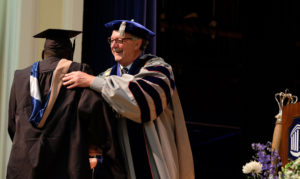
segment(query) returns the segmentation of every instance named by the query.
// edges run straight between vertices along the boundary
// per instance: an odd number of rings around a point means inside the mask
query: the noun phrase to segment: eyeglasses
[[[112,39],[109,37],[108,40],[109,45],[110,44],[114,42],[118,44],[123,44],[124,42],[124,41],[128,40],[132,40],[132,38],[126,38]]]

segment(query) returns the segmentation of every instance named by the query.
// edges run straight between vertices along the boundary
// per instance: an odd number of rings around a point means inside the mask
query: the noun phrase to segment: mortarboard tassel
[[[121,36],[124,36],[126,26],[126,22],[124,21],[123,21],[120,26],[119,28],[119,32]]]

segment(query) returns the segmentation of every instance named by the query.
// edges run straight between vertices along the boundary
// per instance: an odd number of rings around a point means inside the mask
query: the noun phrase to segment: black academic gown
[[[94,144],[100,147],[104,150],[104,157],[107,158],[103,164],[104,165],[108,164],[113,165],[114,171],[110,170],[104,171],[104,178],[115,178],[115,176],[124,176],[124,171],[122,165],[115,156],[117,151],[115,150],[112,133],[112,126],[108,119],[110,114],[105,103],[99,94],[87,88],[78,88],[69,90],[62,86],[53,108],[46,122],[45,126],[41,129],[34,127],[28,120],[32,112],[32,108],[29,83],[31,66],[22,70],[17,70],[15,73],[10,95],[9,108],[8,130],[12,143],[12,147],[7,169],[7,179],[87,179],[91,178],[91,171],[89,167],[88,145]],[[42,102],[47,97],[51,83],[52,74],[56,66],[60,59],[52,57],[40,62],[39,75],[39,80]],[[91,74],[90,68],[86,65],[73,62],[68,71],[80,70]]]

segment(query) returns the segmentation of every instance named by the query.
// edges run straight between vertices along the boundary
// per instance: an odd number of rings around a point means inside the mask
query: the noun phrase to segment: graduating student
[[[35,62],[34,64],[24,69],[15,71],[13,83],[11,89],[9,104],[8,132],[12,142],[12,147],[7,169],[7,179],[84,179],[91,178],[91,174],[89,159],[89,146],[97,146],[105,155],[109,150],[112,154],[116,154],[113,144],[111,126],[108,120],[110,114],[106,106],[105,102],[99,94],[87,88],[79,88],[70,90],[62,86],[62,78],[65,73],[79,70],[92,75],[91,69],[86,64],[82,64],[70,61],[73,57],[74,45],[73,47],[70,39],[82,32],[78,31],[57,29],[48,29],[34,36],[36,38],[46,38],[44,49],[42,55],[43,60]],[[102,174],[107,178],[122,177],[123,173],[121,163],[114,157],[108,157],[108,162],[113,163],[111,169]]]
[[[177,92],[172,67],[161,58],[150,54],[142,55],[149,41],[155,34],[144,26],[134,21],[122,20],[115,20],[104,25],[112,33],[108,40],[116,62],[116,64],[105,72],[96,77],[82,72],[74,72],[66,74],[63,79],[64,83],[68,88],[81,87],[89,87],[102,94],[104,98],[117,113],[118,127],[118,135],[125,159],[128,178],[133,179],[147,178],[180,179],[194,179],[194,167],[192,154],[184,117],[179,98]]]

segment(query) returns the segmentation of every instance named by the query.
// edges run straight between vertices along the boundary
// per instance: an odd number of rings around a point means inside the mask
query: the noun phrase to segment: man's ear
[[[140,48],[142,44],[142,39],[137,39],[136,41],[135,48],[136,50],[140,49]]]

